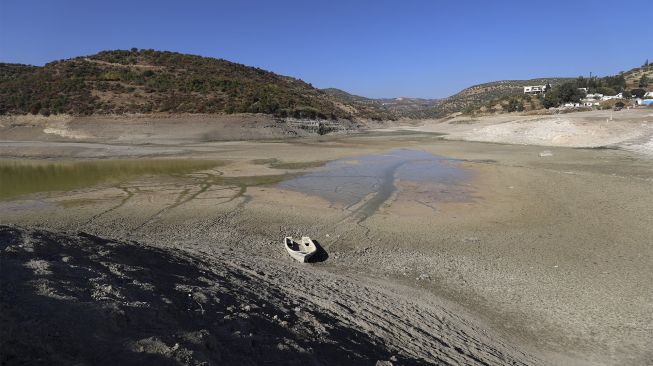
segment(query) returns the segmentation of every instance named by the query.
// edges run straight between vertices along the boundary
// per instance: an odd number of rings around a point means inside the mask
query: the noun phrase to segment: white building
[[[653,91],[648,91],[650,92],[646,92],[644,95],[644,99],[649,98],[653,98]]]
[[[545,89],[546,89],[546,85],[537,85],[533,86],[524,86],[524,94],[535,94],[544,93]]]
[[[588,94],[586,95],[586,99],[601,99],[605,96],[604,95],[599,93],[596,93],[592,94]]]

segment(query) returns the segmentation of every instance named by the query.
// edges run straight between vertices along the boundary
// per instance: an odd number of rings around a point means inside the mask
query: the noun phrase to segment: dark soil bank
[[[184,254],[133,243],[121,243],[82,233],[70,235],[0,225],[0,333],[2,365],[114,365],[118,364],[199,365],[230,364],[373,365],[381,360],[403,365],[438,364],[484,364],[488,361],[514,364],[535,363],[535,359],[516,353],[527,362],[521,362],[499,349],[448,343],[446,329],[440,334],[420,334],[419,327],[398,323],[397,328],[407,327],[416,339],[429,337],[437,346],[420,355],[395,343],[397,338],[374,335],[379,321],[363,314],[340,319],[330,306],[311,303],[310,297],[274,285],[281,273],[268,273],[264,265],[249,268],[215,257]],[[461,341],[466,337],[474,344],[475,338],[462,332],[453,337]],[[343,303],[342,294],[334,293],[335,303]],[[353,305],[347,312],[358,312]]]

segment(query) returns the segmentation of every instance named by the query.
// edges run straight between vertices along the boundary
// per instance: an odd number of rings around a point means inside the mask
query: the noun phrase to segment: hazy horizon
[[[414,1],[407,3],[388,1],[361,1],[351,4],[341,1],[309,4],[301,1],[196,2],[191,5],[165,1],[128,2],[119,0],[109,6],[75,0],[52,2],[0,0],[0,62],[40,65],[56,60],[91,54],[110,49],[150,48],[224,59],[302,79],[318,88],[338,88],[354,94],[375,98],[411,97],[416,98],[444,98],[472,85],[501,80],[598,75],[612,75],[641,65],[653,52],[644,40],[647,25],[632,21],[634,8],[618,7],[607,1],[527,3],[509,1],[499,4],[480,2],[448,2]]]

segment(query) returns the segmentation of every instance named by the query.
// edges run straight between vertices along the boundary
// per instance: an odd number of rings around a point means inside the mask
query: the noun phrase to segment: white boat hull
[[[284,246],[292,258],[300,262],[305,263],[317,252],[317,248],[313,241],[308,237],[302,237],[300,241],[294,241],[292,237],[286,237],[284,240]]]

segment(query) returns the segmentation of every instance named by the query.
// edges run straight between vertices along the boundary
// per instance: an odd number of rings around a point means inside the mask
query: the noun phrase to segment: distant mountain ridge
[[[64,113],[77,115],[139,113],[263,113],[281,117],[312,119],[362,119],[385,120],[396,118],[393,114],[375,104],[355,103],[329,95],[298,79],[219,59],[162,51],[132,49],[126,50],[104,51],[94,55],[51,62],[42,67],[12,64],[0,64],[0,114],[57,114]]]
[[[505,80],[486,83],[471,86],[449,97],[440,100],[433,107],[420,110],[407,115],[407,117],[418,118],[437,118],[444,117],[452,113],[459,112],[466,108],[477,107],[492,100],[502,97],[522,93],[524,86],[535,85],[547,85],[545,84],[557,85],[575,79],[564,77],[552,77],[550,78],[540,78],[524,80]]]
[[[379,106],[400,117],[419,119],[426,118],[441,118],[453,113],[462,111],[466,108],[477,107],[492,100],[502,97],[522,93],[524,86],[549,84],[556,85],[573,80],[575,78],[555,77],[549,78],[540,78],[525,80],[505,80],[486,83],[470,86],[449,97],[440,99],[413,98],[405,97],[372,99],[354,95],[335,88],[323,89],[327,94],[350,100]]]
[[[474,109],[497,99],[522,93],[522,88],[528,85],[561,84],[576,79],[565,77],[540,78],[525,80],[503,80],[471,86],[449,97],[441,99],[411,98],[366,98],[336,88],[318,89],[299,79],[220,59],[164,51],[130,49],[126,50],[103,51],[96,54],[51,62],[42,67],[27,65],[0,63],[0,114],[71,114],[76,115],[142,113],[203,113],[208,114],[263,113],[281,118],[347,120],[394,120],[398,118],[439,118],[468,109]],[[634,69],[624,74],[629,84],[635,84],[643,72],[635,73]]]
[[[525,80],[505,80],[486,83],[471,86],[447,98],[441,99],[432,107],[414,111],[407,113],[398,114],[403,117],[418,118],[440,118],[458,112],[466,110],[476,110],[489,103],[511,96],[523,96],[523,86],[550,84],[552,87],[566,83],[575,81],[582,77],[551,77],[547,78],[537,78]],[[645,66],[637,67],[625,72],[621,72],[612,78],[623,75],[627,88],[637,88],[640,78],[645,75],[653,80],[653,67],[647,63]]]
[[[406,116],[413,112],[420,111],[424,109],[432,107],[438,104],[441,99],[414,98],[410,97],[380,98],[373,99],[352,94],[337,88],[327,88],[321,90],[326,93],[335,97],[353,102],[371,105],[384,109],[398,116]]]

